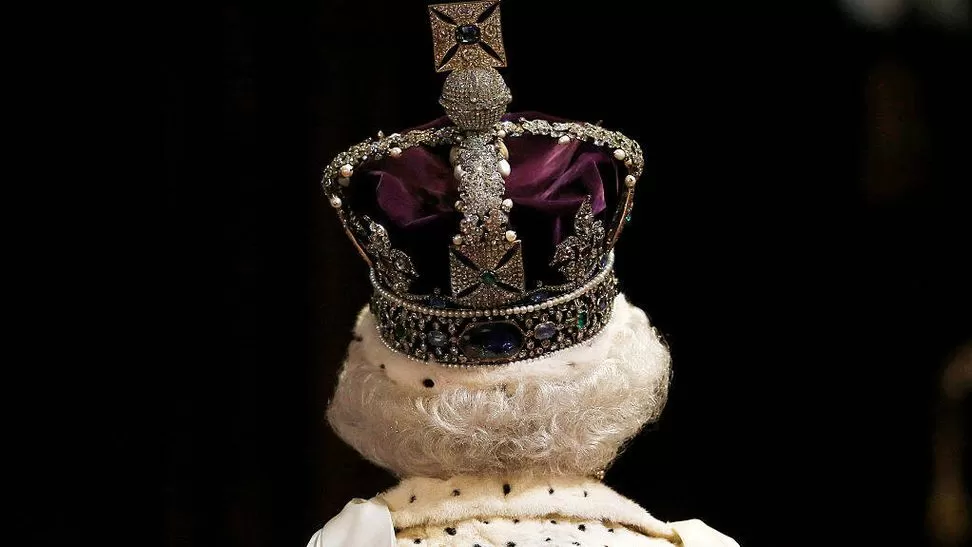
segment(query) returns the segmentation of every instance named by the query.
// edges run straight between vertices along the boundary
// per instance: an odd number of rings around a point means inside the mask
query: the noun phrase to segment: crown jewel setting
[[[610,318],[618,285],[613,273],[613,247],[630,216],[635,185],[643,169],[642,151],[635,141],[597,125],[539,119],[503,119],[512,94],[496,68],[507,66],[500,25],[500,1],[429,5],[437,72],[448,72],[439,101],[452,123],[369,139],[338,155],[325,169],[322,185],[346,232],[371,269],[371,281],[375,290],[370,306],[382,338],[388,347],[415,359],[451,366],[495,365],[542,357],[596,336]],[[557,146],[580,144],[599,149],[625,169],[614,214],[598,220],[590,193],[573,215],[570,233],[561,239],[544,262],[561,277],[557,282],[544,281],[540,275],[529,276],[524,257],[531,241],[521,241],[509,217],[515,205],[507,187],[512,171],[509,146],[519,137],[553,139]],[[353,201],[357,171],[374,161],[402,161],[413,148],[446,148],[457,199],[450,209],[460,215],[449,243],[441,249],[448,265],[448,286],[412,292],[425,273],[403,248],[396,248],[396,233],[361,211]]]

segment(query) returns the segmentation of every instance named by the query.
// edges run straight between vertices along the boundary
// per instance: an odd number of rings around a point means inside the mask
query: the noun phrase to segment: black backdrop
[[[676,374],[663,420],[632,443],[606,481],[663,519],[701,518],[747,545],[848,544],[859,535],[922,545],[931,451],[931,408],[938,373],[951,352],[971,334],[968,323],[968,126],[967,35],[944,32],[913,19],[895,32],[868,32],[854,26],[829,2],[562,2],[551,0],[506,0],[502,8],[514,109],[542,111],[617,128],[640,141],[648,159],[633,222],[619,244],[618,270],[629,298],[648,312],[671,346]],[[391,132],[437,117],[441,75],[434,74],[428,25],[423,2],[271,2],[227,0],[216,4],[158,4],[148,16],[162,31],[152,42],[151,80],[134,92],[132,117],[152,134],[135,145],[153,156],[139,173],[158,179],[150,198],[165,209],[154,225],[150,285],[121,296],[145,313],[132,320],[151,340],[136,353],[159,361],[101,403],[112,432],[96,441],[75,430],[53,444],[73,443],[99,455],[70,503],[51,502],[43,492],[29,498],[44,510],[34,536],[54,541],[74,532],[71,516],[97,491],[107,498],[94,522],[104,531],[161,532],[164,545],[299,546],[352,497],[369,497],[393,479],[361,460],[330,433],[323,414],[355,313],[369,296],[365,272],[317,187],[319,172],[335,153],[380,129]],[[47,478],[74,485],[75,471],[51,462]]]

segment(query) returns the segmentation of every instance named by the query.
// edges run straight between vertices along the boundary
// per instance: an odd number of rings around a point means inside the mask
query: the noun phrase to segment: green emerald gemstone
[[[400,324],[395,327],[395,337],[400,340],[404,338],[407,332],[406,327]]]
[[[630,213],[625,216],[625,221],[627,222],[631,222],[632,217]]]
[[[493,272],[488,270],[483,270],[480,276],[482,282],[488,285],[495,285],[497,282],[496,276]]]
[[[578,329],[583,329],[586,327],[588,320],[588,312],[585,310],[579,310],[577,318],[577,325]]]

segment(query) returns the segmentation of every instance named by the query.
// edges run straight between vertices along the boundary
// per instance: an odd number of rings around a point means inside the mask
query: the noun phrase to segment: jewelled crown
[[[618,284],[613,274],[613,248],[630,215],[635,185],[644,165],[638,143],[598,125],[568,121],[535,114],[505,114],[512,94],[497,69],[507,65],[500,24],[499,0],[429,5],[436,71],[448,72],[439,101],[448,116],[421,127],[365,140],[337,156],[324,171],[322,186],[352,242],[369,266],[374,292],[370,305],[383,341],[392,349],[415,359],[451,366],[495,365],[541,357],[591,338],[609,321]]]

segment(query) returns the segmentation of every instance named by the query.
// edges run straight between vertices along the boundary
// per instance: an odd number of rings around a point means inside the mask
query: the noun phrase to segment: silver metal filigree
[[[603,254],[605,231],[602,221],[594,218],[591,196],[587,196],[575,216],[574,225],[574,234],[567,237],[558,245],[550,265],[558,268],[568,282],[572,284],[583,284],[597,269]]]
[[[402,294],[407,293],[413,280],[419,277],[409,256],[402,251],[392,247],[387,231],[382,225],[375,222],[367,216],[363,216],[362,220],[367,227],[369,235],[365,248],[366,252],[371,256],[379,277],[384,284],[395,291]]]
[[[525,288],[521,243],[512,231],[507,230],[508,218],[504,210],[503,198],[505,186],[501,165],[508,165],[493,134],[475,132],[469,134],[458,147],[456,155],[456,175],[459,180],[460,207],[464,215],[460,223],[460,230],[450,250],[450,274],[452,297],[462,305],[476,307],[494,307],[522,299]]]
[[[465,130],[487,130],[500,120],[512,98],[510,90],[499,72],[492,68],[472,68],[454,71],[445,80],[439,102],[451,120],[459,127]]]
[[[471,231],[482,222],[486,227],[497,227],[501,224],[505,225],[508,219],[501,209],[505,187],[505,181],[498,168],[499,161],[503,160],[494,144],[492,136],[480,133],[472,133],[459,145],[456,160],[456,171],[459,182],[458,188],[464,216],[463,222],[467,225],[466,229]]]

